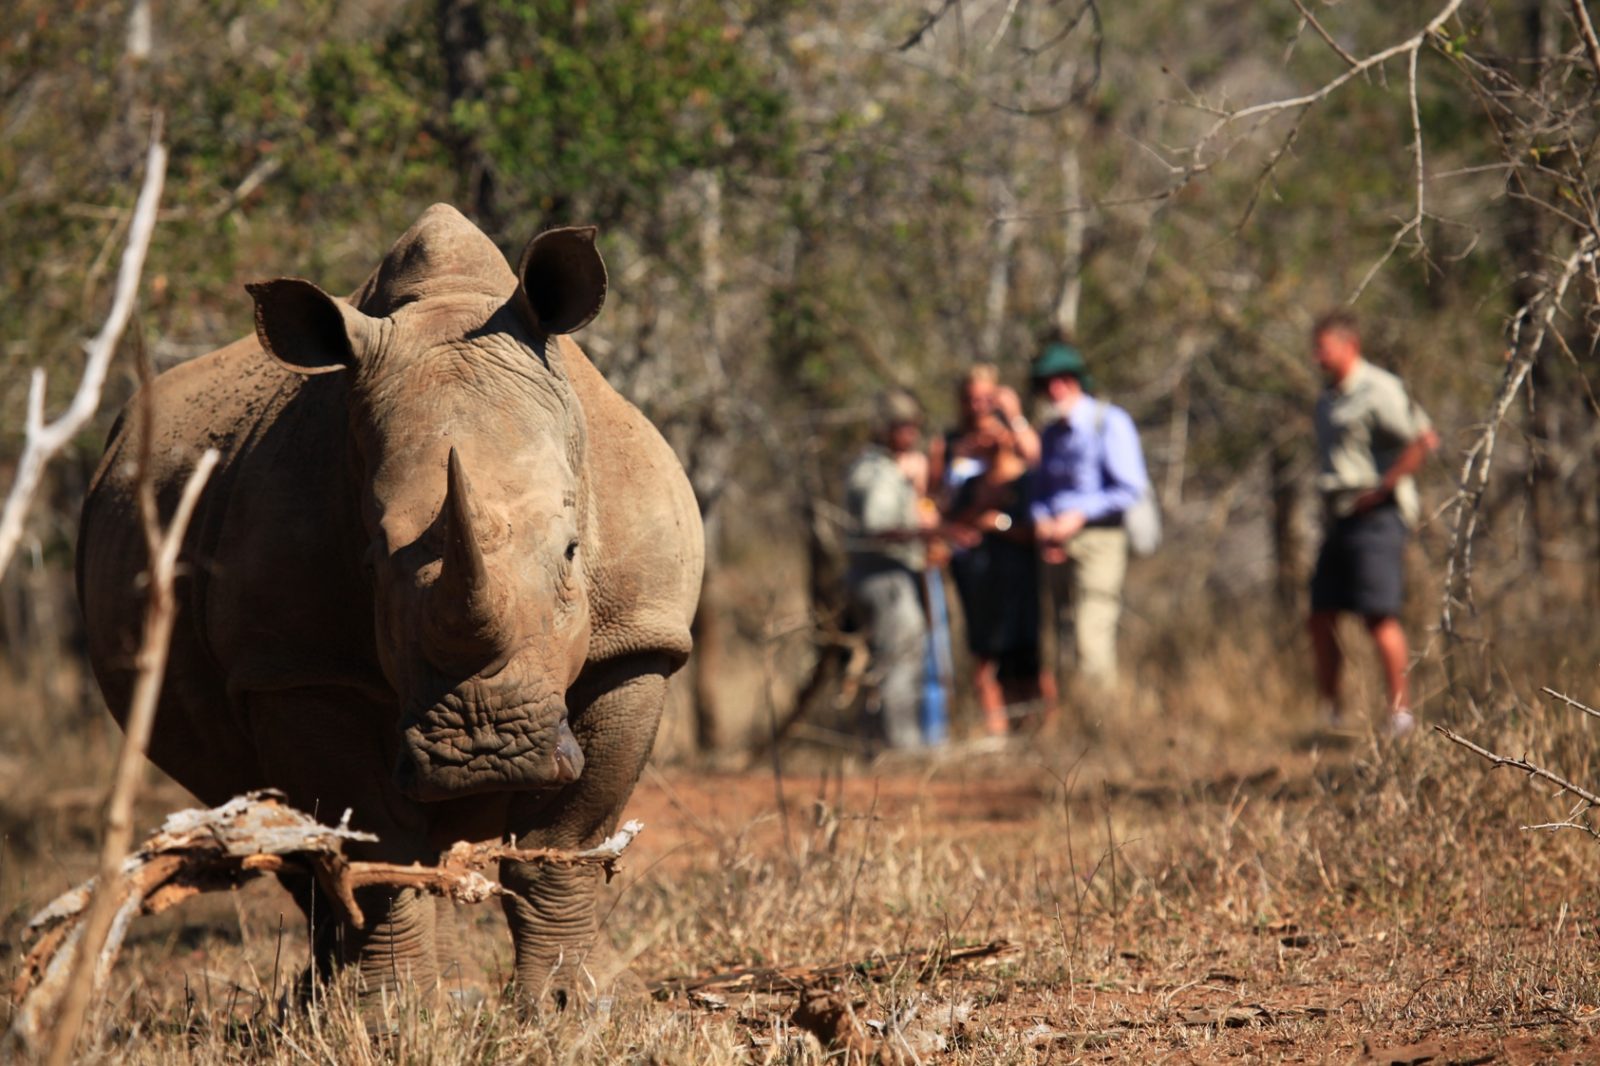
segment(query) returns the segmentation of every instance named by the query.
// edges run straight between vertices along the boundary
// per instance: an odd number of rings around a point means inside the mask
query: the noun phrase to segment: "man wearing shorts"
[[[1399,618],[1403,595],[1402,555],[1408,533],[1419,517],[1419,503],[1413,475],[1437,446],[1438,437],[1425,413],[1411,400],[1398,377],[1363,360],[1356,317],[1342,309],[1323,316],[1312,329],[1313,354],[1327,381],[1315,407],[1315,427],[1320,463],[1317,485],[1323,499],[1326,518],[1325,536],[1312,579],[1310,627],[1317,685],[1326,719],[1336,722],[1340,713],[1339,690],[1342,659],[1335,624],[1340,611],[1362,616],[1382,663],[1388,696],[1389,733],[1402,736],[1414,727],[1407,686],[1408,646]]]

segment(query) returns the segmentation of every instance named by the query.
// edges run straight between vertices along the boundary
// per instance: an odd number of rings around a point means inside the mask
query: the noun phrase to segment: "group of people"
[[[1085,691],[1110,688],[1118,679],[1117,630],[1129,557],[1128,517],[1152,491],[1137,429],[1127,411],[1096,396],[1094,380],[1079,349],[1058,340],[1047,344],[1030,365],[1029,384],[1040,416],[1036,427],[1017,392],[1001,383],[993,365],[975,365],[959,382],[959,424],[923,445],[923,409],[911,392],[893,388],[878,397],[872,438],[847,470],[845,502],[851,521],[848,579],[852,612],[866,633],[871,659],[867,728],[873,739],[892,748],[917,747],[928,741],[919,708],[925,697],[930,616],[937,617],[926,574],[948,572],[956,586],[973,664],[973,683],[985,733],[1005,736],[1021,721],[1042,724],[1054,717],[1058,698],[1055,675],[1041,653],[1042,591],[1050,588],[1073,656],[1073,676]],[[1327,382],[1313,413],[1320,464],[1317,483],[1326,518],[1324,539],[1311,584],[1310,630],[1315,674],[1325,725],[1341,721],[1338,614],[1353,613],[1363,618],[1383,665],[1391,733],[1402,734],[1414,726],[1407,687],[1408,648],[1400,623],[1403,548],[1418,511],[1413,476],[1439,441],[1430,423],[1396,376],[1364,361],[1355,317],[1341,310],[1320,318],[1312,330],[1312,353]]]
[[[1030,367],[1030,385],[1045,414],[1042,431],[1029,421],[1017,392],[1001,383],[993,365],[975,365],[959,383],[959,423],[922,449],[923,409],[911,393],[892,389],[879,397],[873,438],[852,464],[846,478],[846,506],[853,521],[848,577],[852,605],[867,634],[876,686],[870,721],[877,738],[893,748],[923,743],[918,711],[928,645],[926,567],[946,568],[954,580],[962,610],[978,705],[986,732],[1004,736],[1014,725],[1008,708],[1022,708],[1031,721],[1048,722],[1057,707],[1056,679],[1041,653],[1041,589],[1052,577],[1070,606],[1077,673],[1086,683],[1107,687],[1117,679],[1116,631],[1129,549],[1122,516],[1149,488],[1136,427],[1125,410],[1093,397],[1094,383],[1079,350],[1056,341],[1046,346]]]

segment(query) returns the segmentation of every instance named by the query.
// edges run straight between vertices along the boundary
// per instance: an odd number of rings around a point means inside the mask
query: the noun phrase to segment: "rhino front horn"
[[[472,492],[458,452],[452,447],[448,457],[446,494],[441,513],[443,542],[440,573],[431,595],[431,646],[453,659],[493,655],[498,646],[496,623],[492,606],[490,578],[478,531],[479,513],[472,500]]]
[[[453,446],[449,453],[447,468],[447,489],[443,508],[445,540],[440,581],[441,591],[458,592],[462,601],[469,602],[487,595],[489,580],[484,555],[475,530],[475,510],[471,497],[471,490],[458,452]]]

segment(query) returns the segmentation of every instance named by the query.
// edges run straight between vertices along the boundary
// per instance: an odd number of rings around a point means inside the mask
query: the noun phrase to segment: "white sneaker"
[[[1415,718],[1409,711],[1401,710],[1391,714],[1388,725],[1388,735],[1393,738],[1403,737],[1413,732],[1416,726]]]

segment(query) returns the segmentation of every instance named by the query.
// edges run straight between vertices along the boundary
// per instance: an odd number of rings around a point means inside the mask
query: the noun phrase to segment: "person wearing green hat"
[[[1044,562],[1064,566],[1077,670],[1085,681],[1104,688],[1117,679],[1116,635],[1129,549],[1122,516],[1148,490],[1149,480],[1136,426],[1126,410],[1091,396],[1095,384],[1080,350],[1059,340],[1046,345],[1029,370],[1033,388],[1048,404],[1054,418],[1041,433],[1041,457],[1030,510]]]

